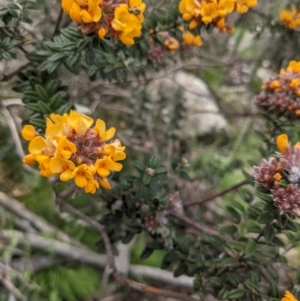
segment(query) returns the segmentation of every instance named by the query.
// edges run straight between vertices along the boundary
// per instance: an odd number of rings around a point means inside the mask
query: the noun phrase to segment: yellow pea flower
[[[219,14],[218,9],[218,7],[216,2],[202,2],[201,4],[200,13],[202,17],[202,21],[206,24],[207,24],[213,21],[213,19],[217,18]]]
[[[200,47],[203,43],[200,35],[195,36],[190,32],[184,32],[182,36],[183,41],[185,46],[192,47]]]
[[[290,61],[288,66],[286,70],[287,71],[295,73],[300,73],[300,61],[298,62],[294,60]]]
[[[24,139],[28,141],[30,141],[34,139],[37,135],[37,134],[35,130],[34,126],[30,125],[25,125],[22,129],[21,134]]]
[[[100,2],[100,0],[88,0],[88,9],[83,9],[81,12],[82,22],[86,23],[97,22],[101,19],[102,15],[102,12],[99,6]]]
[[[218,4],[218,13],[220,17],[224,17],[232,12],[233,12],[235,5],[235,1],[233,0],[220,0]]]
[[[70,178],[75,178],[75,183],[78,187],[83,188],[88,184],[88,180],[92,180],[94,179],[92,174],[87,170],[87,165],[85,164],[83,164],[78,167],[75,168],[72,173]]]
[[[97,119],[96,124],[94,128],[95,132],[100,136],[102,141],[104,142],[109,140],[115,135],[116,129],[113,127],[109,128],[106,132],[106,125],[104,121],[99,119]]]
[[[29,155],[25,155],[23,159],[23,164],[28,165],[32,165],[35,161],[36,163],[35,155],[31,154],[27,154]]]
[[[68,140],[67,137],[62,137],[59,142],[56,149],[56,156],[60,157],[67,160],[71,158],[71,157],[77,150],[76,145]]]
[[[72,161],[61,158],[55,157],[51,159],[50,164],[50,169],[53,174],[60,174],[60,180],[65,182],[66,181],[70,180],[71,176],[73,171],[76,167],[74,163]]]
[[[284,295],[282,299],[280,300],[283,301],[298,301],[290,292],[286,290]]]
[[[88,180],[88,182],[86,186],[84,188],[85,192],[88,193],[94,194],[99,187],[99,183],[95,180]]]
[[[110,170],[114,170],[114,162],[108,157],[106,157],[102,159],[99,159],[96,161],[95,168],[98,175],[103,178],[109,176],[110,172]]]
[[[99,181],[99,183],[101,186],[102,187],[106,189],[111,189],[111,185],[110,184],[106,178],[101,178],[97,181]]]
[[[239,14],[243,14],[247,12],[249,8],[253,7],[257,5],[257,0],[236,0],[236,10]]]
[[[116,8],[114,12],[114,18],[111,24],[112,27],[118,34],[119,39],[126,45],[133,45],[134,43],[134,38],[140,36],[142,27],[139,20],[135,15],[130,13],[128,5],[124,4],[122,4]]]

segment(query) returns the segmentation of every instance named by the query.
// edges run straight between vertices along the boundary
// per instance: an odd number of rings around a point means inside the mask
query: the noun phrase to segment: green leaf
[[[255,241],[253,239],[249,239],[248,243],[246,244],[245,251],[245,255],[249,255],[255,252],[256,248],[256,244],[257,245]]]
[[[257,222],[261,224],[270,224],[274,219],[273,214],[270,215],[270,213],[265,211],[263,211],[259,217],[258,216]]]
[[[125,235],[122,239],[122,243],[125,244],[129,243],[134,237],[135,235],[135,233],[131,231],[127,231]]]
[[[261,229],[257,222],[253,220],[246,220],[248,221],[244,224],[244,228],[247,233],[260,233],[261,231]]]
[[[192,182],[192,180],[187,172],[183,170],[182,169],[179,173],[179,176],[187,181]]]
[[[167,168],[163,166],[162,166],[160,167],[159,167],[155,169],[155,173],[156,175],[163,174],[167,172]]]
[[[263,231],[263,235],[266,241],[269,242],[272,240],[275,234],[275,231],[273,226],[269,224],[268,224],[264,227]]]
[[[26,107],[31,110],[35,112],[42,113],[42,111],[39,105],[35,103],[29,103],[25,105],[27,106]]]
[[[237,227],[234,225],[227,225],[229,226],[224,226],[219,230],[220,234],[225,235],[230,235],[232,238],[237,231]]]
[[[215,286],[219,287],[223,286],[224,282],[222,278],[214,276],[209,279],[211,283]]]
[[[48,104],[41,101],[38,101],[38,104],[41,109],[41,112],[44,114],[50,114],[52,110],[51,109],[49,105]]]
[[[256,194],[256,196],[260,198],[262,200],[266,202],[272,202],[273,200],[272,196],[270,194],[259,192],[261,191],[257,191]]]
[[[164,243],[159,241],[154,241],[154,240],[152,241],[148,243],[147,242],[147,247],[155,250],[158,249],[163,249],[164,247]]]
[[[219,300],[223,300],[227,299],[229,293],[229,289],[225,287],[224,287],[219,291],[218,298]]]
[[[145,173],[144,172],[143,178],[143,182],[146,186],[147,185],[152,181],[152,177],[149,175]]]
[[[235,289],[228,293],[227,298],[232,300],[233,299],[239,299],[243,297],[244,297],[245,292],[243,291],[245,290],[241,289],[237,288],[238,289]]]
[[[254,180],[253,176],[252,176],[249,174],[244,170],[242,170],[242,172],[246,181],[251,185],[253,186],[254,184]]]
[[[54,110],[59,107],[59,106],[63,101],[62,92],[58,92],[60,93],[57,93],[51,97],[49,101],[50,105]]]
[[[139,161],[135,161],[133,162],[134,166],[141,172],[144,172],[146,168],[146,166],[142,163]]]
[[[171,251],[169,252],[164,256],[163,261],[164,262],[170,263],[175,261],[179,258],[176,252],[175,251]]]
[[[295,224],[292,220],[288,219],[286,224],[284,228],[284,229],[293,231],[294,232],[298,232],[298,230]]]
[[[45,121],[41,119],[37,118],[31,118],[29,121],[31,124],[38,128],[44,129],[46,126]]]
[[[47,93],[45,89],[40,85],[36,85],[35,87],[36,93],[40,100],[44,102],[48,102],[49,98]]]
[[[298,265],[297,270],[296,276],[297,284],[300,284],[300,266],[299,267]]]
[[[61,106],[60,106],[58,110],[57,111],[58,115],[59,113],[60,115],[64,113],[68,113],[72,107],[73,105],[69,103],[66,104]]]
[[[236,223],[240,223],[241,219],[241,214],[235,209],[233,207],[227,206],[226,208],[228,212],[231,216],[234,222]]]
[[[181,260],[177,267],[174,271],[174,277],[178,277],[185,273],[186,273],[187,269],[186,263],[182,260]]]
[[[285,246],[284,242],[279,238],[280,237],[274,236],[271,242],[275,245],[281,247],[285,247]]]
[[[269,298],[270,297],[278,298],[279,296],[279,291],[278,282],[276,281],[271,281],[269,284],[268,290],[267,290]]]
[[[147,258],[153,253],[154,249],[150,248],[147,246],[146,246],[142,252],[142,253],[140,257],[141,259],[145,259]]]
[[[149,160],[148,166],[154,169],[155,168],[156,168],[158,161],[157,157],[155,156],[151,156],[151,158]]]
[[[244,284],[245,287],[250,290],[251,293],[255,295],[259,295],[260,293],[259,294],[259,289],[257,285],[257,284],[254,283],[249,279],[245,281]]]

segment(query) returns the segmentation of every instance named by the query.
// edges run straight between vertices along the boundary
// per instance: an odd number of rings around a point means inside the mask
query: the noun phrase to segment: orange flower
[[[277,137],[276,142],[278,149],[283,153],[285,153],[289,145],[288,136],[286,134],[282,134]]]

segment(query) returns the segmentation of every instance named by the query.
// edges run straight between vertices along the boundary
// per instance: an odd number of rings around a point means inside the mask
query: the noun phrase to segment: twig
[[[67,203],[60,196],[59,201],[62,207],[70,213],[75,215],[87,223],[95,229],[101,234],[105,247],[109,266],[114,277],[117,282],[122,285],[126,285],[129,287],[142,292],[148,293],[165,297],[169,297],[178,299],[182,301],[196,301],[196,299],[185,294],[163,289],[158,288],[134,281],[123,276],[117,271],[114,259],[112,247],[108,236],[104,226],[100,224],[94,220],[72,206]]]
[[[86,248],[83,248],[53,239],[43,237],[39,235],[31,233],[27,233],[25,234],[19,231],[11,230],[2,230],[0,233],[0,238],[7,240],[16,239],[18,245],[25,246],[29,245],[34,249],[50,251],[50,250],[55,254],[84,263],[93,265],[97,267],[102,268],[106,265],[107,261],[106,257],[93,252]]]
[[[176,219],[184,224],[192,227],[200,231],[205,233],[214,235],[224,238],[219,232],[213,229],[208,226],[203,225],[198,223],[187,217],[179,213],[174,211],[170,211],[169,214]]]
[[[6,275],[10,275],[11,274],[17,278],[27,287],[32,290],[40,290],[40,288],[37,284],[33,283],[29,283],[20,272],[17,271],[12,268],[7,264],[6,265],[0,262],[0,269],[1,269],[6,272],[5,273]]]
[[[5,208],[11,212],[24,219],[29,221],[35,228],[42,232],[46,233],[51,234],[56,237],[63,242],[64,242],[80,247],[84,248],[85,246],[78,242],[74,240],[64,233],[54,227],[40,217],[28,210],[25,206],[15,199],[11,197],[0,191],[0,206]]]
[[[0,82],[3,81],[7,81],[12,77],[22,70],[24,69],[32,63],[29,61],[19,66],[13,70],[3,75],[4,76],[0,78]]]
[[[58,18],[56,22],[55,29],[53,33],[53,38],[59,31],[59,29],[63,14],[63,10],[61,7],[60,12]]]
[[[2,276],[0,274],[0,281],[7,290],[11,293],[19,300],[23,301],[27,301],[28,299],[23,295],[21,293],[14,285],[14,284],[6,279]]]
[[[26,234],[19,231],[9,230],[2,230],[0,234],[0,238],[7,240],[14,238],[18,238],[18,244],[22,246],[31,246],[31,248],[39,250],[51,250],[55,256],[54,257],[61,256],[83,263],[88,264],[103,269],[107,264],[106,256],[98,254],[88,249],[79,247],[74,247],[74,245],[43,237],[39,235],[30,233]],[[141,266],[142,265],[130,265],[129,270],[129,275],[135,278],[140,277],[153,281],[159,282],[164,284],[173,285],[177,287],[192,288],[193,281],[192,278],[185,276],[174,278],[172,273],[168,271],[163,271],[157,268]],[[36,256],[24,259],[14,259],[11,264],[12,268],[20,272],[35,272],[47,268],[60,261],[53,259],[53,256],[40,256]],[[20,256],[23,254],[17,254]]]
[[[231,187],[224,190],[214,195],[204,199],[197,201],[195,201],[184,203],[184,206],[189,206],[202,204],[212,200],[216,198],[224,195],[241,187],[249,183],[245,180],[241,182],[236,184]]]
[[[24,154],[24,153],[17,129],[14,121],[9,111],[6,107],[2,106],[2,108],[1,109],[3,114],[6,119],[7,123],[11,133],[12,138],[14,142],[18,155],[19,156],[21,161],[23,160]],[[38,172],[29,166],[24,165],[24,169],[33,174],[37,175],[39,173]]]

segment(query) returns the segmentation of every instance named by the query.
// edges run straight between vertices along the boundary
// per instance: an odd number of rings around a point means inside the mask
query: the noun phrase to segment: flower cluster
[[[288,67],[285,69],[281,69],[280,74],[275,78],[268,81],[263,84],[262,88],[262,92],[257,98],[256,103],[258,107],[262,108],[275,113],[282,114],[286,113],[290,116],[296,118],[300,118],[300,62],[294,61],[290,61]]]
[[[290,9],[292,10],[283,10],[280,14],[279,19],[280,17],[280,23],[284,26],[290,29],[294,29],[293,30],[300,26],[300,11],[299,11],[295,8]]]
[[[51,114],[46,123],[47,127],[45,137],[38,134],[33,126],[29,125],[24,126],[21,133],[25,140],[30,141],[28,149],[30,154],[24,157],[23,163],[29,165],[35,162],[39,163],[40,175],[46,177],[50,177],[59,173],[61,181],[67,181],[74,178],[76,186],[84,189],[86,193],[90,193],[94,194],[100,186],[107,189],[112,188],[107,178],[112,171],[120,171],[123,166],[118,161],[126,159],[125,148],[117,138],[109,143],[115,133],[115,128],[106,129],[105,122],[99,118],[91,129],[94,120],[87,116],[71,110],[70,114],[59,115],[55,114]]]
[[[257,0],[181,0],[179,4],[179,11],[182,15],[183,20],[189,23],[189,29],[193,29],[202,24],[209,25],[207,24],[212,24],[218,28],[219,28],[221,32],[227,32],[232,33],[234,30],[227,25],[227,18],[231,13],[236,12],[240,14],[246,13],[248,9],[257,5]]]
[[[275,158],[270,158],[268,162],[265,158],[259,166],[254,166],[255,173],[254,176],[256,182],[267,189],[270,193],[272,195],[275,206],[279,208],[281,214],[288,212],[290,212],[296,215],[300,216],[300,189],[299,185],[300,181],[300,142],[296,143],[292,148],[290,145],[286,134],[282,134],[277,137],[277,146],[280,152]]]
[[[71,19],[80,24],[81,31],[85,34],[89,34],[95,31],[101,39],[106,38],[111,38],[118,39],[126,45],[134,45],[134,38],[139,37],[141,34],[142,24],[144,20],[143,14],[145,10],[146,6],[141,0],[62,0],[62,7],[65,12],[70,15]]]

